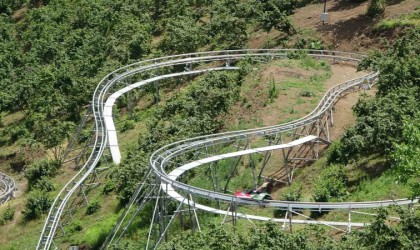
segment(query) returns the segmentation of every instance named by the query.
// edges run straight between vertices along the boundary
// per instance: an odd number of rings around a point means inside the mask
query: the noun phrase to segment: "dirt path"
[[[334,126],[330,128],[330,136],[332,140],[336,139],[343,133],[345,129],[351,126],[355,122],[355,118],[353,114],[351,109],[356,103],[360,96],[364,92],[355,92],[347,95],[341,98],[336,104],[334,108],[333,119],[334,117]],[[362,76],[367,73],[362,71],[357,72],[355,68],[352,66],[344,64],[336,64],[331,67],[333,73],[331,78],[325,83],[328,89],[339,83],[356,78]],[[369,90],[364,93],[370,94],[374,94],[373,90]]]

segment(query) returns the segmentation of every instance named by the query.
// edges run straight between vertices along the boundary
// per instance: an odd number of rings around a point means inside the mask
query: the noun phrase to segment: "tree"
[[[420,49],[417,42],[420,40],[420,29],[409,29],[402,34],[393,44],[388,44],[385,51],[376,51],[360,63],[359,69],[365,69],[372,68],[380,71],[379,78],[377,83],[379,96],[384,96],[391,92],[395,91],[401,88],[412,88],[413,94],[420,99],[419,89],[420,87],[419,75],[420,69]]]
[[[25,207],[22,213],[23,213],[25,219],[28,220],[37,219],[43,214],[47,213],[52,203],[52,199],[48,193],[43,191],[38,190],[34,190],[29,193]]]
[[[129,201],[129,200],[146,173],[148,169],[147,159],[148,159],[146,154],[133,151],[129,153],[126,160],[124,161],[116,168],[112,172],[110,180],[113,184],[121,202],[124,204]]]
[[[357,159],[360,155],[377,154],[387,156],[393,153],[395,143],[401,141],[402,135],[403,121],[414,117],[416,111],[420,109],[420,82],[418,79],[418,72],[420,72],[420,59],[419,55],[420,51],[416,42],[420,37],[420,32],[415,30],[408,30],[404,35],[398,38],[394,45],[389,45],[384,53],[376,52],[363,61],[358,68],[362,69],[366,69],[370,67],[380,72],[379,79],[377,83],[378,87],[377,95],[373,98],[362,96],[353,108],[353,110],[357,118],[356,124],[345,132],[339,143],[336,143],[330,151],[329,157],[329,162],[338,162],[346,164],[353,159]]]
[[[183,17],[169,19],[166,25],[165,32],[162,40],[159,45],[160,48],[167,53],[174,54],[193,52],[197,51],[197,49],[205,44],[207,38],[202,34],[204,34],[203,29],[200,25],[196,23],[194,19],[190,17],[182,16]]]
[[[289,16],[293,11],[296,5],[296,0],[284,0],[280,1],[274,0],[266,0],[262,2],[262,9],[260,13],[260,21],[262,29],[267,32],[271,31],[273,28],[279,31],[281,31],[289,35],[294,33],[295,31],[292,25],[291,20]]]
[[[346,196],[347,192],[346,181],[347,183],[347,177],[342,166],[336,165],[328,166],[322,171],[320,177],[316,181],[313,190],[313,197],[316,202],[325,202],[329,201],[334,200],[342,201],[345,196]]]
[[[395,143],[395,150],[392,156],[395,163],[394,167],[400,181],[405,183],[409,181],[410,179],[413,180],[411,183],[413,195],[415,197],[420,195],[420,127],[420,112],[417,112],[416,118],[404,122],[403,130],[402,135],[402,141],[399,143]]]

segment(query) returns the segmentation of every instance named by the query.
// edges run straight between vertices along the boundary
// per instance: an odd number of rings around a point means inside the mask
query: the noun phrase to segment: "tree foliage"
[[[394,144],[402,140],[403,121],[414,117],[416,111],[420,109],[420,83],[419,79],[420,65],[419,49],[416,42],[420,37],[420,32],[416,30],[409,30],[406,34],[396,40],[395,44],[388,47],[386,52],[382,54],[377,52],[373,54],[361,63],[360,68],[365,70],[368,66],[380,71],[379,79],[377,83],[378,91],[376,97],[370,98],[363,96],[353,108],[353,110],[357,118],[356,124],[345,132],[339,143],[335,143],[328,157],[330,162],[338,162],[346,164],[351,161],[362,155],[366,155],[375,153],[381,155],[389,156],[395,149]]]
[[[24,210],[22,212],[26,220],[30,220],[40,218],[41,215],[46,213],[50,210],[49,209],[52,204],[52,199],[48,193],[44,191],[38,190],[34,190],[29,193],[27,199]]]
[[[395,150],[392,156],[395,163],[395,169],[398,175],[398,179],[403,182],[406,182],[410,179],[414,179],[413,183],[411,183],[414,197],[420,195],[420,130],[420,113],[417,114],[415,119],[406,121],[404,124],[402,136],[402,141],[395,144]]]
[[[335,200],[342,201],[345,196],[346,196],[347,192],[346,181],[347,183],[347,177],[343,167],[338,165],[332,165],[326,167],[321,173],[320,177],[316,181],[313,190],[313,199],[317,202],[326,202]]]
[[[260,20],[262,29],[268,32],[274,29],[284,32],[287,34],[291,34],[295,32],[290,19],[289,15],[292,14],[296,6],[296,0],[280,0],[282,1],[274,0],[265,0],[260,2],[262,6],[260,14]]]
[[[420,238],[420,216],[411,210],[397,209],[402,219],[397,226],[390,225],[386,219],[388,214],[385,210],[381,210],[373,223],[364,230],[353,231],[351,234],[345,235],[340,238],[332,239],[321,227],[311,227],[305,230],[300,230],[291,234],[286,232],[277,224],[270,222],[251,229],[239,231],[227,226],[213,225],[202,233],[177,235],[170,241],[159,248],[164,249],[306,249],[310,250],[321,249],[331,249],[335,250],[344,249],[359,249],[363,250],[374,249],[416,249]]]

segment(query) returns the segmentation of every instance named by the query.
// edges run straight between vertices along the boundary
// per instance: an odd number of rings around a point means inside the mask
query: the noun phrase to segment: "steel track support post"
[[[330,116],[330,124],[332,128],[334,125],[333,112],[333,108],[330,108],[329,112]]]
[[[181,207],[182,212],[180,212],[178,216],[179,216],[179,220],[180,224],[182,230],[184,230],[185,226],[184,225],[184,217],[183,213],[184,209],[184,203]]]
[[[154,95],[154,99],[155,105],[157,105],[160,99],[159,92],[159,85],[158,81],[155,81],[154,84],[155,90]]]
[[[315,159],[318,159],[319,157],[319,150],[318,146],[319,142],[317,140],[315,143]],[[320,121],[319,118],[316,122],[316,134],[318,138],[320,135]]]
[[[255,174],[255,166],[253,158],[251,153],[249,156],[249,160],[252,173],[254,184],[255,189],[257,186],[257,180]]]
[[[163,230],[166,226],[166,222],[165,203],[165,197],[162,196],[162,191],[160,191],[159,194],[160,200],[158,210],[159,210],[158,217],[158,224],[159,234],[162,235],[163,235]]]
[[[217,192],[218,192],[219,188],[217,176],[217,162],[213,162],[215,163],[210,163],[209,166],[210,174],[213,187],[213,190]],[[220,209],[220,202],[218,198],[217,200],[216,198],[217,208]],[[213,165],[214,167],[214,174],[213,172]]]
[[[237,217],[237,203],[235,197],[232,201],[232,222],[233,226],[236,226],[237,222],[236,223]]]
[[[148,197],[144,197],[136,210],[127,223],[123,228],[123,230],[119,235],[119,236],[116,241],[117,244],[121,239],[124,234],[125,234],[129,227],[137,216],[140,211],[144,208],[151,199]],[[111,243],[118,232],[119,229],[122,225],[124,221],[125,220],[122,220],[115,231],[115,233],[111,239],[110,242]],[[146,195],[148,196],[153,195],[153,192],[155,187],[153,187],[151,191]],[[123,219],[126,217],[124,215],[124,217]]]
[[[414,203],[412,202],[411,201],[408,205],[408,210],[413,211],[414,207]]]
[[[224,188],[224,193],[228,192],[227,191],[228,186],[231,179],[232,178],[233,178],[235,172],[242,158],[242,154],[241,156],[239,156],[235,164],[233,169],[228,178]],[[249,140],[247,140],[247,142],[244,148],[243,149],[244,151],[247,147],[248,149],[249,144]],[[237,151],[239,151],[239,146],[238,149]]]
[[[224,218],[221,224],[225,224],[226,223],[226,219],[230,210],[231,210],[232,202],[231,202],[228,207],[225,214]]]
[[[151,170],[149,170],[145,176],[139,188],[138,188],[130,199],[129,203],[125,207],[124,211],[119,217],[116,224],[108,235],[101,247],[101,250],[105,249],[106,245],[112,243],[115,237],[125,220],[125,219],[128,215],[131,208],[136,202],[138,197],[146,184],[151,174]],[[141,202],[150,197],[153,193],[156,187],[155,185],[151,187],[151,191],[147,194],[145,196],[142,200]]]
[[[268,151],[264,154],[264,158],[262,166],[258,176],[258,182],[262,181],[261,180],[261,177],[264,170],[266,166],[266,165],[271,157],[273,151]],[[279,140],[282,144],[283,140],[282,135],[280,132],[279,137],[277,140],[277,135],[276,133],[276,138],[274,138],[276,146],[279,142]],[[273,140],[270,136],[268,146],[271,146],[273,141]]]
[[[190,201],[191,196],[189,193],[187,201],[188,203],[188,207],[189,221],[192,234],[196,233],[195,232],[195,229],[193,219],[191,208],[191,199]]]
[[[152,234],[152,231],[155,232],[155,227],[154,227],[156,215],[158,213],[157,209],[159,205],[159,201],[160,197],[159,196],[161,189],[161,187],[159,187],[159,190],[158,190],[155,204],[153,214],[151,219],[151,223],[149,229],[148,237],[146,245],[146,249],[149,249],[150,242]]]
[[[192,196],[190,193],[189,197],[190,195],[190,201],[191,199],[193,206],[192,204],[193,208],[194,216],[196,220],[198,231],[201,232],[201,229],[200,224],[198,218],[198,216],[196,210],[195,203],[192,198]]]
[[[290,167],[288,163],[288,154],[285,153],[284,149],[280,150],[282,151],[284,166],[285,169],[287,173],[288,182],[288,186],[290,186],[292,182],[291,175]]]
[[[349,208],[348,211],[348,222],[347,233],[351,233],[351,208]]]
[[[85,184],[81,184],[80,187],[80,193],[82,194],[83,198],[85,200],[87,207],[89,204],[89,203],[86,195],[84,191],[83,186]]]
[[[174,214],[173,214],[160,235],[160,236],[153,249],[157,249],[157,248],[164,237],[167,239],[167,237],[165,237],[166,233],[169,227],[174,219],[176,214],[180,212],[180,208],[184,202],[185,200],[185,196],[184,198],[180,204],[175,211]]]
[[[289,209],[287,209],[285,214],[284,221],[282,227],[283,230],[287,229],[286,228],[286,222],[288,217],[289,211]]]
[[[290,233],[292,233],[292,209],[289,205],[288,209],[289,213],[288,212],[289,220],[289,225]]]
[[[326,119],[325,123],[326,129],[326,133],[327,141],[331,142],[330,141],[330,139],[329,126],[328,115],[326,115]]]
[[[58,222],[58,226],[59,226],[64,236],[66,235],[66,233],[62,224],[63,223]]]
[[[208,165],[208,169],[210,173],[210,178],[211,176],[212,182],[213,190],[217,192],[216,182],[215,178],[215,174],[213,172],[213,168],[212,166],[217,164],[209,163]]]

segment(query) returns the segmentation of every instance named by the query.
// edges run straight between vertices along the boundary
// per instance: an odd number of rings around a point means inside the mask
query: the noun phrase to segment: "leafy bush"
[[[402,135],[402,141],[395,144],[396,150],[393,152],[392,157],[395,164],[395,169],[398,176],[399,181],[406,182],[410,179],[414,179],[413,183],[411,183],[412,187],[413,197],[420,195],[420,183],[419,185],[420,177],[420,112],[418,112],[415,119],[407,121],[404,124]]]
[[[210,38],[213,48],[234,49],[238,49],[243,48],[246,43],[248,39],[247,24],[246,20],[242,18],[233,17],[232,15],[218,14],[212,19],[208,28],[209,40]]]
[[[280,200],[287,201],[301,201],[302,195],[302,186],[298,184],[293,183],[290,187],[287,188],[285,192],[281,195]],[[285,216],[286,212],[286,210],[274,210],[273,216],[276,218],[280,218]],[[294,211],[298,212],[301,210],[293,209]]]
[[[359,64],[359,70],[371,68],[380,71],[379,78],[377,83],[379,96],[384,96],[401,88],[413,88],[411,94],[420,98],[418,94],[420,86],[420,81],[418,81],[418,75],[420,64],[420,49],[417,42],[420,40],[420,29],[409,29],[403,33],[403,35],[397,39],[394,44],[387,45],[385,51],[377,51],[366,58]]]
[[[43,177],[35,182],[31,188],[32,189],[36,189],[40,190],[44,192],[50,192],[56,189],[52,182],[50,178],[43,176],[45,177]]]
[[[372,17],[374,17],[383,14],[384,10],[385,10],[386,2],[385,0],[370,0],[367,11],[367,14]]]
[[[120,130],[122,131],[120,132],[124,132],[128,130],[133,129],[135,125],[134,121],[130,120],[127,120],[123,122]]]
[[[206,41],[206,36],[202,35],[204,34],[202,27],[197,24],[191,17],[177,17],[169,20],[162,40],[158,46],[164,51],[173,54],[179,54],[183,53],[194,52],[200,47],[204,45]]]
[[[0,13],[12,14],[14,10],[15,10],[22,6],[26,1],[27,0],[2,0],[0,3]]]
[[[357,122],[355,126],[345,131],[339,143],[334,144],[328,156],[329,162],[334,162],[346,164],[352,159],[356,159],[361,155],[365,155],[375,153],[382,155],[387,155],[393,152],[395,142],[399,141],[402,135],[403,121],[414,116],[416,110],[420,109],[420,104],[413,94],[414,89],[402,89],[399,91],[392,92],[382,97],[371,98],[363,97],[358,102],[353,108],[353,110],[357,117]]]
[[[25,206],[24,210],[22,212],[26,220],[30,220],[40,218],[41,215],[47,213],[49,209],[52,204],[52,199],[48,193],[40,190],[34,190],[30,192],[29,192]]]
[[[313,97],[314,95],[314,93],[312,91],[308,90],[304,90],[300,92],[300,96],[305,97]]]
[[[312,196],[316,202],[325,202],[329,201],[334,200],[342,201],[347,194],[347,186],[346,188],[347,177],[343,167],[338,165],[332,165],[327,167],[322,171],[320,176],[315,182]]]
[[[108,195],[109,194],[114,191],[116,187],[114,181],[111,179],[107,179],[104,185],[102,190],[102,194]]]
[[[79,220],[73,220],[69,223],[71,224],[67,227],[67,230],[71,233],[81,231],[83,230],[83,222],[82,222]]]
[[[290,201],[300,201],[302,197],[302,186],[297,184],[293,184],[287,189],[286,193],[285,191],[281,197],[281,200]]]
[[[12,221],[14,217],[15,211],[15,209],[9,206],[7,206],[5,210],[1,215],[0,213],[0,225],[4,225],[7,221]]]
[[[329,162],[336,162],[345,164],[361,155],[367,155],[375,153],[381,155],[389,156],[395,149],[396,143],[401,141],[403,133],[403,121],[411,119],[420,108],[420,83],[418,80],[418,75],[420,63],[420,49],[417,42],[420,38],[420,31],[416,30],[408,30],[402,37],[398,38],[396,42],[392,46],[388,46],[386,51],[382,53],[377,52],[371,55],[359,65],[359,69],[363,69],[372,68],[380,71],[379,79],[377,83],[378,91],[375,98],[362,97],[352,109],[357,117],[357,123],[345,132],[339,143],[336,143],[328,156]]]
[[[129,152],[126,160],[121,163],[118,167],[113,169],[110,179],[106,183],[110,182],[109,187],[115,189],[116,193],[117,193],[120,200],[123,204],[129,201],[130,198],[136,189],[141,180],[143,179],[145,174],[148,169],[148,164],[144,160],[148,158],[144,153],[134,152]]]
[[[266,1],[262,1],[261,6],[259,13],[259,19],[261,27],[264,31],[268,32],[274,28],[275,29],[283,32],[287,34],[293,34],[295,31],[291,22],[289,15],[292,14],[296,6],[296,0],[285,0],[281,1],[273,0]]]
[[[305,38],[299,37],[293,47],[295,48],[302,49],[306,49],[321,50],[325,49],[325,46],[323,44],[322,40],[310,38]]]
[[[90,201],[88,205],[86,210],[86,214],[89,215],[93,214],[100,210],[101,206],[102,205],[98,202],[100,201]]]
[[[25,176],[28,180],[30,184],[31,185],[35,185],[41,178],[46,177],[50,177],[55,175],[57,170],[60,166],[59,162],[55,161],[45,160],[45,159],[34,163],[29,166],[25,172]]]

